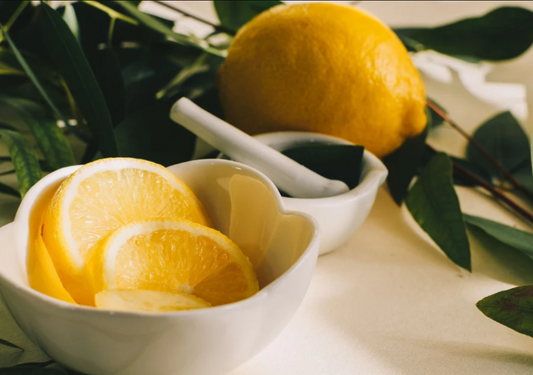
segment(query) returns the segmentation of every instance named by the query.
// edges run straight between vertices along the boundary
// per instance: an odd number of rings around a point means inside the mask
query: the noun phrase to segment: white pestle
[[[170,118],[180,124],[215,148],[219,150],[234,160],[243,163],[259,170],[272,180],[277,187],[296,198],[321,198],[339,195],[349,191],[348,186],[343,181],[327,179],[268,146],[262,143],[226,122],[204,110],[187,98],[182,98],[175,103],[171,110]]]

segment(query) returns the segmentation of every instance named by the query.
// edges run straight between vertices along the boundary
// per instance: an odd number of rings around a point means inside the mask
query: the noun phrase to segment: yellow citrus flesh
[[[109,310],[132,311],[157,312],[165,312],[189,310],[211,307],[209,303],[197,297],[183,293],[175,293],[161,292],[142,290],[124,290],[110,289],[98,293],[95,297],[96,307]]]
[[[100,160],[86,165],[78,170],[63,183],[55,194],[45,215],[43,231],[43,239],[63,284],[67,290],[78,303],[92,305],[94,301],[94,294],[85,274],[85,265],[92,252],[101,239],[117,229],[130,223],[150,219],[187,219],[205,225],[210,225],[210,221],[202,205],[188,187],[163,167],[157,164],[142,160],[125,158],[113,158]]]
[[[34,289],[42,293],[66,302],[76,303],[71,296],[66,290],[63,285],[54,266],[47,249],[40,235],[38,235],[34,242],[34,246],[29,250],[28,257],[28,277],[30,286]]]
[[[227,58],[219,71],[218,80],[221,101],[228,122],[251,134],[284,130],[309,131],[333,135],[361,145],[379,157],[385,156],[400,146],[405,139],[419,134],[426,125],[424,85],[404,46],[391,29],[375,17],[355,7],[322,3],[280,5],[262,13],[247,24],[238,32],[229,49]]]
[[[215,306],[238,301],[251,296],[258,291],[258,283],[251,262],[233,242],[216,230],[187,221],[157,221],[151,220],[122,227],[105,239],[91,261],[91,265],[96,293],[108,289],[136,289],[175,293],[186,293],[200,298]]]

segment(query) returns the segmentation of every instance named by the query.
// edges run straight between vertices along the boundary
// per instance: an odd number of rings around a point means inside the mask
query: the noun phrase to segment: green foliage
[[[509,226],[476,216],[466,215],[465,213],[464,218],[469,225],[474,226],[484,231],[485,233],[501,242],[514,248],[522,252],[533,259],[533,233],[526,232]]]
[[[140,11],[135,5],[131,4],[127,1],[114,1],[114,3],[118,4],[134,17],[139,20],[142,24],[151,29],[162,34],[166,35],[175,41],[183,45],[192,46],[210,53],[223,57],[225,54],[219,50],[210,46],[207,41],[191,36],[176,33],[170,28],[155,18],[147,14]]]
[[[481,145],[508,170],[512,171],[519,167],[530,158],[530,149],[528,137],[518,122],[510,112],[503,112],[490,119],[479,127],[473,135],[473,139],[477,141]],[[467,148],[467,155],[468,159],[476,164],[492,176],[499,179],[503,178],[500,170],[482,153],[470,142]]]
[[[519,7],[501,7],[482,16],[465,19],[446,25],[433,28],[400,28],[394,30],[412,50],[432,49],[439,52],[473,61],[480,60],[490,60],[495,61],[511,59],[517,57],[526,51],[533,42],[533,12],[527,9]]]
[[[21,196],[23,197],[30,188],[41,179],[42,173],[37,156],[27,138],[21,134],[10,130],[0,130],[0,136],[7,145],[8,147],[10,156],[16,172]]]
[[[533,337],[533,286],[523,286],[500,292],[485,298],[478,302],[476,306],[488,317],[520,333]]]
[[[214,1],[214,6],[221,24],[231,30],[236,31],[246,23],[260,13],[272,7],[284,3],[280,1]]]
[[[166,166],[190,160],[194,150],[195,141],[196,137],[186,129],[173,122],[168,115],[173,102],[166,101],[162,101],[153,106],[134,113],[130,116],[116,128],[116,135],[121,155],[126,156],[150,160]]]
[[[55,170],[67,166],[76,164],[73,154],[66,137],[63,132],[57,125],[56,121],[50,116],[42,106],[29,100],[20,98],[0,97],[0,102],[15,110],[24,121],[25,124],[30,128],[36,139],[42,152],[46,159],[49,166]]]
[[[413,178],[417,172],[424,155],[426,148],[426,140],[428,132],[432,125],[432,118],[429,114],[429,108],[426,112],[428,116],[427,125],[423,132],[417,136],[406,140],[401,147],[383,159],[384,164],[386,165],[389,171],[387,178],[387,184],[391,195],[397,204],[401,205],[407,195],[409,187]]]
[[[84,116],[104,156],[118,156],[118,150],[113,131],[112,121],[102,92],[87,60],[78,42],[60,15],[46,4],[42,3],[40,7],[42,8],[42,15],[39,19],[40,30],[50,58],[64,79],[77,104]]]
[[[470,271],[471,267],[470,247],[462,214],[457,196],[452,183],[452,163],[445,153],[437,153],[432,158],[408,194],[406,200],[407,207],[415,220],[422,228],[428,234],[450,259],[460,266]]]

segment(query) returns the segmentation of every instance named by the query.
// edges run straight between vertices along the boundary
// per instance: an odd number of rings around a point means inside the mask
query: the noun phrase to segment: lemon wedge
[[[205,301],[197,297],[188,294],[161,292],[142,290],[122,290],[110,289],[98,293],[95,298],[96,307],[109,310],[130,311],[159,312],[164,312],[188,310],[204,308],[212,306]]]
[[[90,262],[96,293],[108,289],[135,289],[174,293],[183,293],[198,297],[214,306],[238,301],[250,297],[258,291],[258,282],[251,262],[233,242],[218,231],[189,221],[150,220],[124,226],[106,238],[94,253],[94,257]]]

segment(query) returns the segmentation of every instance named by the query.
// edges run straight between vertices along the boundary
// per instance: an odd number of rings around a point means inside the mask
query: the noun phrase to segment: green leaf
[[[1,24],[0,23],[0,28],[10,47],[16,58],[28,76],[43,98],[50,107],[62,121],[66,124],[68,124],[68,120],[62,113],[52,100],[47,92],[25,59]]]
[[[6,306],[1,297],[0,298],[0,328],[0,337],[4,340],[9,342],[24,350],[8,347],[0,346],[0,367],[7,367],[27,363],[42,363],[50,360],[50,358],[41,351],[22,331],[13,318]],[[17,354],[15,355],[8,355],[10,354]]]
[[[312,145],[310,146],[301,146],[288,149],[283,151],[285,155],[310,169],[324,177],[345,182],[351,190],[359,184],[361,171],[361,167],[364,151],[364,147],[360,146],[346,145]]]
[[[488,317],[520,333],[533,337],[533,286],[529,285],[511,289],[494,294],[483,299],[476,304],[479,310]]]
[[[88,60],[94,73],[106,101],[112,120],[114,127],[124,120],[126,108],[126,97],[125,86],[121,70],[120,64],[116,55],[113,50],[106,48],[101,50],[96,49],[86,54]]]
[[[422,133],[417,136],[406,140],[402,146],[398,149],[384,158],[383,161],[389,171],[387,179],[387,184],[392,197],[397,204],[400,206],[407,195],[410,184],[417,172],[419,166],[423,158],[426,146],[426,140],[428,132],[431,127],[431,118],[427,110],[428,118],[428,123]]]
[[[108,14],[109,17],[113,19],[119,19],[128,23],[136,25],[139,23],[137,21],[119,12],[118,12],[114,9],[105,5],[98,1],[88,1],[86,0],[83,2],[94,7]],[[124,2],[128,2],[126,1],[121,1]]]
[[[57,125],[56,121],[48,116],[48,114],[41,105],[25,99],[19,98],[1,97],[1,102],[15,110],[23,120],[33,133],[46,160],[48,165],[54,170],[67,166],[76,164],[71,148],[63,132]]]
[[[527,161],[512,171],[512,175],[530,192],[533,193],[533,178],[531,162],[532,161],[528,160]]]
[[[454,189],[452,181],[452,163],[445,153],[437,153],[432,158],[407,195],[406,204],[412,216],[421,227],[455,264],[471,271],[470,245],[466,233],[466,229],[458,198]]]
[[[454,157],[451,157],[451,160],[456,164],[462,167],[486,182],[491,183],[491,175],[481,168],[476,164],[467,160]],[[465,186],[472,187],[478,185],[470,178],[459,171],[454,170],[453,177],[454,184],[461,186]]]
[[[260,13],[271,8],[271,7],[282,4],[284,3],[280,1],[214,1],[214,6],[218,17],[222,25],[235,31],[239,30],[243,25]]]
[[[209,70],[209,66],[205,62],[208,55],[207,53],[204,53],[190,65],[185,67],[164,87],[155,95],[158,100],[167,95],[168,92],[178,87],[184,82],[188,79],[196,74],[205,72]]]
[[[23,197],[30,188],[42,178],[42,173],[37,156],[28,140],[22,134],[7,130],[0,130],[0,136],[7,145],[15,169],[17,174],[21,196]]]
[[[5,340],[1,339],[0,340],[0,345],[6,346],[17,349],[22,350],[24,350],[23,349],[16,345]]]
[[[195,143],[195,136],[184,128],[172,121],[169,115],[173,102],[169,101],[161,101],[153,106],[134,113],[123,122],[117,126],[116,131],[117,140],[119,144],[121,155],[149,160],[167,166],[190,160],[194,151]]]
[[[408,38],[417,42],[426,48],[435,50],[441,53],[463,58],[499,61],[515,58],[525,52],[533,42],[533,12],[527,9],[518,7],[500,7],[480,17],[467,18],[450,24],[432,28],[408,28],[394,29],[403,38]]]
[[[65,372],[56,369],[52,369],[44,367],[34,366],[19,366],[15,367],[5,368],[0,368],[0,375],[65,375]]]
[[[512,170],[518,167],[530,158],[530,149],[528,137],[518,122],[510,112],[503,112],[490,119],[479,127],[475,132],[472,137],[480,144],[508,170]],[[497,178],[502,179],[501,171],[482,153],[469,142],[466,152],[468,159],[481,167],[492,176]]]
[[[212,47],[204,40],[191,36],[176,33],[170,28],[160,21],[153,17],[139,10],[132,4],[126,1],[114,1],[114,3],[118,4],[144,25],[149,28],[162,34],[166,35],[170,38],[181,44],[195,47],[210,53],[222,57],[226,56],[224,52]]]
[[[467,223],[482,230],[490,236],[507,245],[519,250],[529,257],[533,258],[533,233],[526,232],[515,228],[480,217],[464,214],[464,218]]]
[[[96,140],[103,155],[107,157],[118,156],[118,150],[114,134],[111,118],[103,94],[78,42],[60,15],[46,4],[41,3],[42,15],[39,20],[40,29],[51,59],[63,77],[78,106],[86,119],[93,135]]]
[[[0,193],[8,195],[15,197],[20,198],[20,193],[15,189],[10,186],[3,183],[0,183]]]

